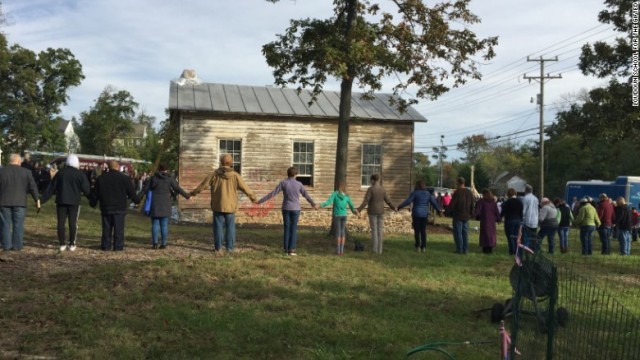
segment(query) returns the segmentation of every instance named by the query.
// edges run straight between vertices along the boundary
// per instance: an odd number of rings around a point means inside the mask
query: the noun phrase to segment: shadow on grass
[[[8,305],[3,310],[2,324],[16,329],[22,338],[17,343],[20,349],[29,349],[33,353],[67,357],[122,358],[210,357],[221,358],[401,358],[409,349],[426,342],[441,341],[483,340],[495,338],[496,328],[485,319],[479,319],[472,313],[469,305],[487,300],[452,290],[447,294],[418,280],[390,282],[386,278],[394,276],[384,268],[372,269],[375,273],[361,273],[347,260],[333,269],[308,267],[301,271],[301,262],[282,258],[264,260],[277,270],[261,275],[248,260],[221,258],[190,261],[165,259],[146,262],[101,264],[86,272],[63,271],[52,274],[48,279],[32,279],[17,286]],[[494,348],[470,347],[452,350],[459,358],[492,359],[497,343]],[[5,350],[12,347],[2,341]],[[33,319],[42,325],[33,326]]]

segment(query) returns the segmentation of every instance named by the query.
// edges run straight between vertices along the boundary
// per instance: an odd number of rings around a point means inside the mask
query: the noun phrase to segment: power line
[[[522,61],[526,58],[521,57],[508,64],[502,66],[492,71],[485,74],[484,75],[482,80],[469,81],[469,82],[456,88],[452,88],[448,93],[460,92],[461,91],[466,90],[481,83],[485,84],[496,75],[501,76],[508,70],[522,66]],[[581,35],[601,27],[605,27],[606,28],[594,34],[577,39],[569,44],[577,43],[604,32],[612,30],[614,26],[610,26],[603,24],[601,24],[581,32],[568,38],[546,47],[538,51],[533,53],[534,54],[553,48],[560,44],[576,38]],[[616,36],[618,34],[614,34],[604,38],[607,39],[612,36]],[[518,74],[522,71],[514,69]],[[602,39],[598,39],[597,41],[601,41]]]
[[[454,106],[458,108],[455,104],[466,99],[465,106],[478,104],[496,97],[508,90],[501,90],[500,94],[490,95],[480,98],[472,99],[473,103],[469,102],[467,97],[461,95],[461,93],[468,93],[472,91],[472,87],[482,82],[477,81],[468,85],[464,85],[460,87],[452,89],[448,93],[444,95],[444,98],[434,102],[420,104],[416,106],[418,110],[433,114],[436,114],[448,111]],[[491,78],[488,82],[486,77],[481,84],[488,86],[473,92],[473,96],[477,96],[482,93],[491,92],[495,89],[499,88],[504,84],[515,78],[520,78],[520,75],[515,73],[503,73],[499,78]],[[562,55],[574,53],[574,54],[558,61],[558,63],[568,61],[579,57],[582,46],[578,46],[559,53]],[[598,39],[597,41],[604,41],[619,34],[613,34],[606,37]],[[511,89],[522,89],[522,85],[518,84],[509,88]],[[533,70],[536,66],[526,67],[525,71]],[[599,33],[609,30],[605,29]]]
[[[532,128],[531,128],[514,132],[508,134],[502,135],[498,135],[486,138],[487,141],[491,141],[516,135],[532,131],[533,130],[540,130],[536,127]],[[443,146],[450,147],[457,147],[459,143],[455,143],[453,144],[447,144]],[[432,148],[435,146],[415,146],[414,148],[418,149],[421,148]],[[529,136],[531,135],[526,135]]]

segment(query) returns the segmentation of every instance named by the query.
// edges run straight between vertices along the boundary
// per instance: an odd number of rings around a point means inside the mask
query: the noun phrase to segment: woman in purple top
[[[296,256],[297,231],[297,226],[301,208],[299,198],[301,194],[316,210],[318,207],[305,189],[303,184],[295,179],[299,171],[294,167],[287,168],[287,179],[280,182],[274,190],[259,200],[257,204],[261,204],[272,198],[280,192],[283,192],[282,212],[283,216],[284,232],[284,250],[285,254]]]

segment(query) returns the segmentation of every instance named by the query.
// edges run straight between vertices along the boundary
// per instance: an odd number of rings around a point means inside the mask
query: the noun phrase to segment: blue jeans
[[[631,232],[628,230],[622,230],[618,229],[617,234],[618,239],[620,247],[620,254],[623,255],[630,255],[630,248]]]
[[[598,228],[598,232],[602,245],[601,253],[604,254],[610,254],[610,241],[612,234],[612,228],[609,226],[601,226]]]
[[[300,214],[300,210],[282,210],[284,228],[283,247],[285,252],[289,253],[296,250],[297,242],[297,230],[298,222]]]
[[[592,241],[593,233],[597,228],[594,226],[580,226],[580,237],[582,248],[582,255],[592,255]]]
[[[467,253],[468,247],[468,220],[453,220],[453,232],[454,240],[456,248],[456,253],[460,253],[462,254]]]
[[[157,246],[158,242],[158,233],[160,233],[161,239],[161,245],[166,246],[167,244],[168,231],[168,227],[169,217],[155,217],[151,218],[152,225],[151,229],[152,235],[152,244]]]
[[[558,232],[561,250],[565,251],[568,249],[568,245],[569,227],[559,227],[557,232]]]
[[[221,249],[222,243],[222,239],[224,236],[226,249],[229,253],[234,250],[235,233],[235,214],[233,213],[214,212],[213,218],[213,224],[214,246],[215,250],[218,251]]]
[[[427,217],[420,217],[412,216],[412,226],[414,230],[415,248],[418,249],[426,249],[427,235],[426,231],[427,223]]]
[[[529,227],[523,224],[522,229],[522,243],[526,246],[530,248],[535,252],[539,251],[539,242],[537,236],[537,228],[535,228]]]
[[[26,208],[14,206],[15,207],[0,207],[0,226],[2,230],[2,245],[4,250],[21,250],[23,247],[24,223],[26,212]]]
[[[517,220],[512,220],[505,223],[504,228],[506,237],[507,239],[509,255],[510,254],[512,255],[516,253],[517,240],[519,229],[521,225],[521,221]]]
[[[557,227],[545,226],[541,226],[539,231],[538,234],[539,242],[539,246],[541,246],[545,237],[549,238],[548,239],[548,251],[549,255],[554,253],[555,245],[555,234],[557,230]]]

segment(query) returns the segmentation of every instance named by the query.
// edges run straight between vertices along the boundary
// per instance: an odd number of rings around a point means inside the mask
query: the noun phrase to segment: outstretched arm
[[[253,203],[257,203],[259,201],[258,200],[255,195],[248,187],[240,175],[238,175],[238,188],[243,192],[250,198]]]
[[[176,180],[172,178],[171,181],[170,185],[174,192],[179,194],[185,198],[185,199],[189,199],[191,197],[190,196],[185,190],[180,187]]]
[[[195,196],[201,192],[206,186],[210,185],[211,182],[215,175],[215,172],[214,172],[210,174],[198,185],[199,186],[188,194],[191,196]]]
[[[412,192],[407,199],[406,199],[396,208],[399,210],[407,206],[413,202],[415,194],[415,192]]]
[[[370,200],[371,196],[371,187],[369,187],[361,204],[358,208],[358,212],[361,212],[368,204]]]
[[[260,200],[256,203],[261,204],[267,201],[275,196],[284,189],[281,181],[271,192],[260,199]]]
[[[320,205],[320,207],[324,207],[323,208],[329,205],[330,204],[332,204],[335,198],[336,194],[336,192],[333,192],[327,200]]]

